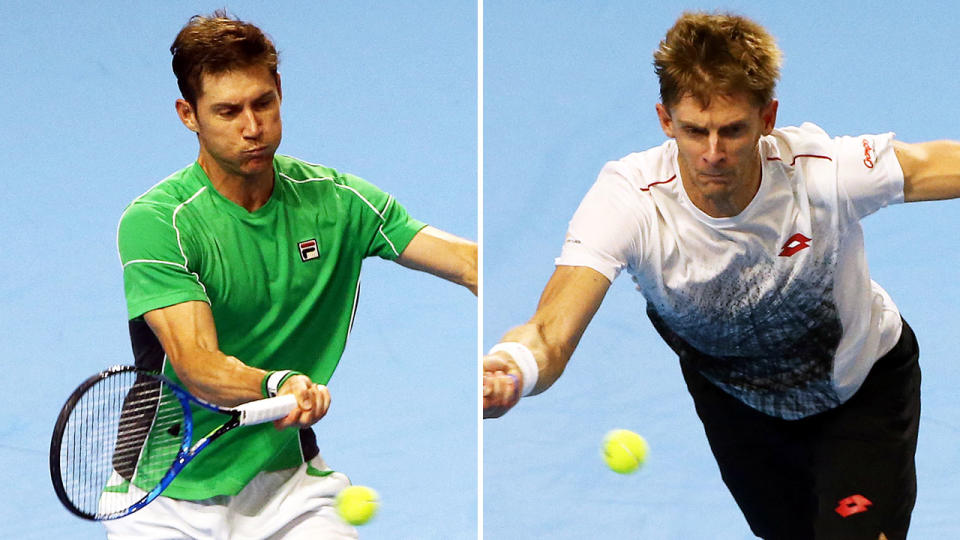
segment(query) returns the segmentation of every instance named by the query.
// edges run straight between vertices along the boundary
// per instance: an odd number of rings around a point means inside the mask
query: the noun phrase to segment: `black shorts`
[[[684,376],[723,479],[756,535],[769,540],[794,539],[876,540],[882,531],[889,540],[905,539],[916,497],[915,459],[920,411],[920,374],[916,337],[904,321],[901,338],[891,351],[877,361],[858,392],[838,408],[799,420],[788,421],[757,412],[718,388],[681,360]]]

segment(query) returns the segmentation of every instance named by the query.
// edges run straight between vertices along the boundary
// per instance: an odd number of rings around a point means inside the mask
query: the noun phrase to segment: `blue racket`
[[[298,406],[295,397],[287,395],[250,402],[234,408],[223,408],[199,399],[161,375],[131,366],[115,366],[87,379],[71,394],[58,417],[50,447],[50,470],[55,491],[66,508],[81,518],[92,520],[105,520],[119,518],[135,512],[159,496],[185,466],[214,440],[238,426],[258,424],[283,418]],[[194,425],[191,404],[226,415],[224,423],[194,442]]]

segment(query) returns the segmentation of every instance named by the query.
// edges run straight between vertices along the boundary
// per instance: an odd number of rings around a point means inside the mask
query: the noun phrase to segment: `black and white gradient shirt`
[[[894,346],[901,332],[900,312],[887,293],[869,278],[860,219],[889,204],[903,202],[903,174],[892,146],[893,133],[832,138],[817,126],[809,123],[776,130],[759,141],[763,175],[757,195],[739,215],[713,219],[690,202],[681,183],[675,140],[606,164],[571,220],[563,250],[555,264],[592,267],[612,281],[626,269],[647,301],[647,313],[673,348],[689,347],[698,352],[695,368],[715,384],[754,409],[779,418],[798,419],[836,407],[856,393],[875,361]]]

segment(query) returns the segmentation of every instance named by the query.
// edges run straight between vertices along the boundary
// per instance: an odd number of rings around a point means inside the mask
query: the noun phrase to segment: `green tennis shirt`
[[[219,194],[197,162],[175,173],[132,202],[123,213],[118,230],[118,248],[122,264],[128,315],[133,320],[154,309],[194,300],[207,302],[212,309],[221,350],[252,366],[267,369],[292,369],[308,374],[313,381],[326,385],[340,360],[352,323],[358,297],[362,259],[373,255],[393,261],[425,224],[414,219],[392,197],[361,178],[278,154],[274,160],[274,188],[268,203],[252,213]],[[279,432],[268,424],[232,430],[190,463],[164,494],[173,498],[196,499],[236,494],[259,472],[299,466],[303,461],[296,428]],[[224,416],[194,408],[195,440],[223,422]],[[142,453],[145,460],[164,434],[152,433]],[[164,357],[163,374],[178,380]]]

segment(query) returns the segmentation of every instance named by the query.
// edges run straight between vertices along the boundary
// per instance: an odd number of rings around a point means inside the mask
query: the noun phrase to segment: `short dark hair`
[[[210,16],[196,15],[181,29],[170,48],[173,57],[172,65],[182,97],[195,107],[197,98],[202,94],[202,74],[222,73],[233,69],[259,65],[267,67],[276,80],[279,60],[277,51],[272,41],[256,26],[229,16],[225,10],[217,10]]]
[[[686,12],[676,22],[654,53],[654,67],[660,83],[661,101],[665,107],[673,106],[686,95],[692,95],[706,108],[712,96],[746,91],[757,105],[764,105],[772,101],[782,59],[782,54],[772,36],[760,25],[745,17],[728,14],[712,14],[700,12]]]

